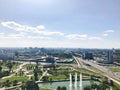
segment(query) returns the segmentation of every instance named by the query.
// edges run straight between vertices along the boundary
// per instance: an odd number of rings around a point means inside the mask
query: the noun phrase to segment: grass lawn
[[[17,69],[20,64],[17,65],[16,63],[15,65],[13,65],[12,69],[15,70],[13,69]]]
[[[38,90],[53,90],[51,89],[41,88]]]
[[[62,75],[54,76],[53,75],[48,77],[53,79],[51,80],[61,80],[66,79],[68,78],[64,75]]]
[[[114,72],[120,72],[120,67],[109,67],[108,69]]]
[[[24,68],[31,67],[35,67],[37,65],[35,64],[27,64],[22,67]]]
[[[4,65],[2,65],[2,69],[8,69],[8,67]]]
[[[88,75],[86,76],[92,75],[97,76],[101,76],[99,73],[93,72],[89,70],[82,68],[80,68],[76,70],[80,73],[81,72],[82,72],[84,77],[85,74],[85,76]],[[76,71],[71,72],[74,74]]]
[[[17,80],[19,82],[25,81],[24,82],[28,80],[28,77],[22,76],[13,76],[13,77],[0,80],[0,82],[5,82],[6,80],[10,80],[10,82],[14,82],[12,81]]]
[[[21,63],[17,63],[13,64],[12,70],[17,69],[20,64]],[[2,69],[8,69],[7,65],[4,64],[0,66],[2,66]]]

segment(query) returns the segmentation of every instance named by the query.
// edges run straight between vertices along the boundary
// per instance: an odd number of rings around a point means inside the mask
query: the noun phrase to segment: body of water
[[[63,81],[61,82],[53,82],[41,83],[37,84],[40,86],[38,87],[45,88],[50,88],[55,89],[59,86],[64,86],[68,89],[66,90],[80,90],[80,82],[78,80],[76,87],[73,81],[71,88],[69,84],[71,83],[68,81]],[[83,90],[84,86],[89,85],[90,85],[90,81],[85,80],[87,81],[82,81],[82,90]],[[99,82],[97,81],[93,81],[97,84],[99,84]]]

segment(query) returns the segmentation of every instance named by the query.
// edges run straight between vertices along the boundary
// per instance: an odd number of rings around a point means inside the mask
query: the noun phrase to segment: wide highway
[[[86,68],[86,69],[99,73],[104,76],[108,78],[113,81],[119,85],[120,85],[120,82],[117,80],[120,80],[119,76],[116,75],[115,77],[115,74],[111,71],[107,69],[107,68],[100,65],[98,65],[98,64],[88,60],[84,60],[81,58],[80,58],[73,56],[77,63],[79,68]],[[93,67],[92,70],[91,69],[90,67],[92,66]],[[88,66],[87,67],[87,65],[88,65]]]

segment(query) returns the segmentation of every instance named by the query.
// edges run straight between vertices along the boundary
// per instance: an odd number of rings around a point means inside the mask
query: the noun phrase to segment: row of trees
[[[111,87],[113,90],[120,90],[120,88],[115,85],[111,79],[110,81],[106,78],[99,83],[101,84],[97,84],[93,82],[89,83],[91,84],[86,86],[85,85],[84,90],[108,90],[106,89],[110,90]]]
[[[62,86],[58,86],[57,89],[58,90],[66,90],[68,89],[64,86],[60,87]]]
[[[0,73],[0,78],[4,77],[5,76],[9,76],[10,74],[10,72],[8,71],[3,71],[1,72]]]
[[[49,71],[48,69],[48,73],[56,76],[60,75],[64,75],[68,77],[69,77],[69,71],[68,73],[67,69],[63,70],[59,69],[53,69],[55,70],[50,69]]]
[[[28,80],[25,84],[23,81],[21,88],[23,90],[39,90],[39,87],[37,83],[36,84],[34,80]]]
[[[0,62],[0,72],[1,72],[3,68],[2,67],[3,65],[8,67],[8,68],[10,72],[12,68],[14,63],[9,62],[11,61],[6,61],[2,60],[4,61]]]
[[[0,82],[0,87],[10,87],[11,85],[14,86],[15,86],[19,83],[17,82],[19,81],[15,80],[11,82],[10,80],[7,80],[3,82]]]
[[[60,53],[52,52],[54,53],[51,52],[49,53],[47,53],[47,55],[54,56],[54,57],[67,58],[72,58],[72,54],[70,53],[63,53],[65,52]]]
[[[10,72],[13,66],[13,63],[9,62],[11,61],[2,60],[0,63],[0,78],[4,77],[5,76],[9,76],[10,74]],[[2,68],[3,65],[8,67],[9,70],[7,71],[3,71],[3,66]]]
[[[9,60],[1,60],[0,63],[0,73],[3,69],[3,66],[8,68],[10,72],[12,70],[13,66],[15,66],[16,64],[16,66],[20,64],[17,62],[12,62]]]

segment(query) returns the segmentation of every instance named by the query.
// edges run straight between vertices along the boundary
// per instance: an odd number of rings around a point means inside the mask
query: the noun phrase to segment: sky
[[[66,48],[120,48],[120,0],[0,0],[0,47],[47,47]]]

